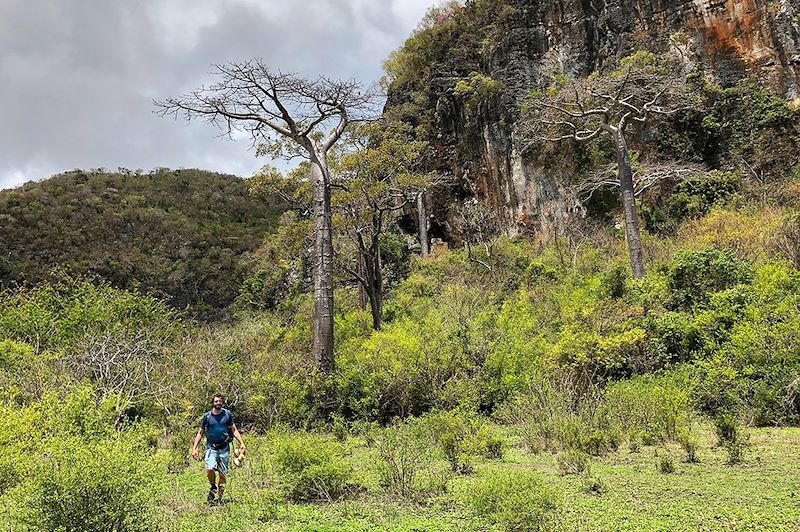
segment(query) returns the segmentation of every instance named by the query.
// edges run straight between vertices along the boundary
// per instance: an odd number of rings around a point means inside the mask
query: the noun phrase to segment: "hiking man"
[[[225,400],[223,394],[217,393],[212,398],[213,408],[204,414],[190,453],[194,459],[198,459],[198,445],[204,435],[206,436],[206,445],[204,458],[210,489],[208,496],[208,502],[213,503],[218,493],[218,504],[224,504],[224,492],[229,465],[230,451],[230,444],[234,438],[239,442],[241,454],[245,451],[245,445],[239,432],[234,422],[233,414],[223,407]],[[216,477],[218,472],[218,483]]]

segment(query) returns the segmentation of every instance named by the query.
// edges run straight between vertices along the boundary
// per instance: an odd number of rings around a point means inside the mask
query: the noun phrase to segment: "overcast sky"
[[[0,165],[0,190],[74,168],[119,167],[148,170],[157,166],[198,168],[249,176],[269,160],[256,158],[247,139],[232,141],[217,137],[220,132],[204,122],[185,123],[153,114],[152,99],[179,95],[210,80],[211,64],[260,57],[273,68],[313,76],[321,74],[373,83],[382,75],[382,62],[392,50],[400,46],[435,0],[0,0]]]

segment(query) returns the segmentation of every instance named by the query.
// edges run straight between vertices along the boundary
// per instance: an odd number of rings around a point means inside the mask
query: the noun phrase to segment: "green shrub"
[[[472,467],[470,457],[473,451],[477,451],[474,438],[477,433],[480,421],[473,415],[456,411],[437,411],[420,418],[419,422],[426,428],[432,441],[440,450],[450,465],[451,471],[455,473],[468,474],[472,472]]]
[[[135,331],[146,329],[157,332],[160,337],[166,340],[175,338],[181,327],[174,311],[156,298],[130,291],[119,290],[100,280],[94,281],[63,275],[54,282],[40,284],[34,287],[0,293],[0,335],[37,346],[37,351],[66,349],[75,346],[90,335],[122,330]]]
[[[460,486],[457,496],[461,502],[472,509],[476,515],[487,517],[506,531],[541,531],[557,529],[561,522],[562,504],[560,495],[538,475],[530,472],[516,471],[512,472],[493,472],[481,475],[476,479]]]
[[[650,338],[650,350],[657,354],[659,368],[671,363],[685,362],[689,361],[698,354],[703,345],[702,332],[689,314],[681,312],[668,311],[652,315],[647,318],[647,327]]]
[[[626,282],[628,274],[627,266],[623,265],[618,265],[611,267],[600,275],[602,291],[608,297],[614,299],[621,298],[625,293]]]
[[[685,460],[688,463],[699,463],[699,457],[697,456],[698,444],[697,439],[687,432],[682,434],[678,438],[678,442],[683,449],[686,455]]]
[[[608,488],[606,483],[601,479],[597,476],[587,475],[584,479],[582,483],[581,489],[586,493],[599,496],[607,492]]]
[[[559,454],[556,459],[559,471],[562,475],[568,475],[589,474],[590,470],[590,460],[588,454],[580,450],[568,450]]]
[[[323,500],[333,501],[346,496],[354,478],[354,471],[344,458],[344,449],[339,443],[327,437],[306,433],[295,433],[276,436],[274,442],[274,454],[272,458],[274,469],[283,492],[288,499],[298,502]]]
[[[67,531],[116,531],[120,532],[158,530],[161,526],[155,518],[154,503],[155,492],[152,481],[156,475],[153,458],[131,433],[111,439],[89,441],[78,436],[53,439],[31,474],[15,495],[21,500],[19,521],[38,530]]]
[[[185,470],[191,464],[190,459],[189,448],[197,431],[194,426],[188,426],[184,424],[171,427],[168,440],[168,455],[167,470],[171,473],[179,473]]]
[[[696,177],[678,182],[673,188],[672,194],[667,203],[667,212],[675,222],[704,215],[716,204],[725,200],[738,192],[741,186],[741,177],[733,172],[711,171]]]
[[[505,439],[495,426],[485,422],[478,430],[474,437],[474,445],[478,453],[486,459],[503,459],[506,443]]]
[[[755,76],[740,80],[736,85],[724,88],[705,82],[702,87],[708,98],[709,105],[702,119],[702,136],[706,145],[713,148],[709,154],[714,161],[730,161],[744,172],[760,176],[749,187],[769,189],[782,179],[786,179],[792,168],[787,162],[794,160],[800,142],[796,127],[800,114],[797,108],[790,105],[785,98],[760,84]],[[762,181],[761,187],[757,186],[757,181]]]
[[[554,451],[573,447],[581,432],[586,429],[587,424],[571,407],[573,400],[566,392],[560,390],[550,381],[538,378],[530,381],[526,392],[516,396],[506,407],[505,417],[517,427],[523,442],[530,451],[550,450]]]
[[[693,415],[693,405],[690,395],[694,387],[694,376],[685,368],[653,375],[642,375],[626,381],[621,381],[611,384],[604,392],[603,401],[599,407],[600,415],[608,426],[613,427],[630,438],[638,435],[644,445],[651,445],[659,441],[674,439],[690,425]]]
[[[751,282],[753,275],[753,271],[749,264],[739,259],[730,250],[719,250],[712,247],[697,251],[693,250],[681,250],[675,255],[667,272],[668,285],[671,292],[669,304],[673,309],[689,309],[696,305],[706,303],[710,294],[743,283]]]
[[[649,431],[645,430],[640,433],[641,441],[643,445],[649,446],[653,446],[659,443],[659,438],[653,433]]]
[[[420,477],[426,474],[430,476],[432,472],[433,456],[428,432],[417,420],[411,419],[398,422],[384,429],[367,433],[368,444],[378,450],[379,462],[379,472],[382,484],[390,493],[407,499],[426,491],[423,486]]]
[[[255,372],[248,377],[245,400],[237,413],[237,422],[252,422],[257,430],[266,431],[281,423],[286,423],[299,428],[308,428],[314,415],[314,390],[312,389],[314,377],[311,373],[301,369],[295,373],[274,369],[268,372]]]
[[[630,453],[639,453],[641,449],[641,445],[642,443],[641,438],[637,435],[632,435],[629,439],[628,444],[628,448]]]
[[[575,445],[579,449],[592,456],[600,456],[610,451],[616,450],[619,446],[619,430],[615,427],[599,428],[587,429],[581,433]]]
[[[667,474],[674,473],[676,469],[674,461],[670,454],[666,453],[661,455],[658,460],[658,468],[659,472],[663,474]]]
[[[28,403],[38,398],[45,389],[53,385],[57,378],[57,372],[49,363],[57,357],[50,353],[41,354],[37,356],[33,346],[27,343],[19,342],[10,339],[0,340],[0,384],[0,393],[5,394],[10,403],[20,405]]]
[[[740,441],[726,443],[724,447],[728,456],[726,463],[730,465],[738,464],[744,460],[745,454],[749,447],[749,442],[745,440],[738,440]]]
[[[734,415],[726,413],[722,413],[714,419],[714,424],[719,446],[723,446],[729,442],[735,441],[739,438],[741,427],[739,420]]]
[[[537,262],[531,262],[525,269],[525,280],[530,285],[553,282],[558,278],[558,270],[544,264],[544,263],[536,261]]]
[[[743,460],[746,451],[749,447],[749,435],[737,417],[728,413],[723,413],[714,418],[714,424],[719,446],[724,448],[728,456],[727,463],[731,465],[739,463]]]

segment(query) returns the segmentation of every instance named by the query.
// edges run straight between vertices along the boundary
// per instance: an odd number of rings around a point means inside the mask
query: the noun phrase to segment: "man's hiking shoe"
[[[216,487],[212,487],[209,491],[207,499],[209,504],[213,504],[215,501],[217,493],[217,489]]]
[[[216,502],[220,505],[223,505],[227,502],[224,498],[224,487],[220,486],[218,493],[218,502]]]

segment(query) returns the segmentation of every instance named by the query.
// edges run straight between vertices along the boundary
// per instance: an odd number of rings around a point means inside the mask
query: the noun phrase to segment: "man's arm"
[[[232,429],[234,438],[239,442],[240,447],[240,451],[243,452],[247,449],[244,443],[240,433],[238,429],[235,424],[232,424]]]
[[[197,460],[199,455],[197,447],[201,440],[205,432],[204,428],[200,427],[194,439],[193,445],[191,450],[191,454],[194,459]]]

